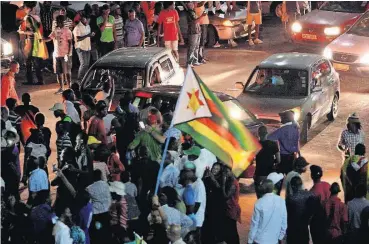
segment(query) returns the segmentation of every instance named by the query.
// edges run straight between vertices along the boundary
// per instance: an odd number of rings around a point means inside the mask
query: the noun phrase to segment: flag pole
[[[160,179],[161,176],[163,171],[164,163],[165,159],[166,159],[168,147],[169,145],[170,137],[167,137],[165,143],[164,151],[163,152],[159,170],[156,183],[154,195],[157,195],[159,187]],[[192,67],[189,66],[188,65],[186,74],[184,78],[184,82],[185,82],[190,68]],[[171,123],[168,129],[168,130],[173,127],[173,119],[172,119]],[[174,114],[173,112],[173,117],[174,119],[177,112],[178,112],[177,109],[175,109]],[[178,103],[180,100],[178,96],[178,98],[176,104],[176,108],[177,108]],[[183,82],[181,92],[180,91],[179,96],[181,95],[184,84]]]

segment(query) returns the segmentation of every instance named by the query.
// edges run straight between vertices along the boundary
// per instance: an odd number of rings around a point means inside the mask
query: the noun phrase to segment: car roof
[[[304,53],[299,53],[295,52],[297,53],[280,53],[272,55],[261,62],[258,66],[260,68],[269,68],[300,69],[305,70],[313,65],[324,57],[320,55],[316,54]]]
[[[95,66],[124,67],[132,67],[143,68],[156,56],[160,54],[169,53],[168,49],[156,47],[151,47],[149,48],[123,48],[117,49],[107,54],[99,59],[95,64]]]
[[[136,94],[142,92],[147,93],[164,95],[168,97],[173,97],[175,98],[179,96],[182,86],[170,85],[162,85],[158,86],[148,87],[135,89],[134,92]],[[213,91],[213,92],[222,102],[235,99],[235,98],[227,94],[221,92],[217,92]]]

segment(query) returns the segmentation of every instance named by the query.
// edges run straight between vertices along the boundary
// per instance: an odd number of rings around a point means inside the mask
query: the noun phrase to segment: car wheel
[[[300,135],[300,142],[303,144],[307,143],[308,139],[308,133],[310,126],[311,121],[309,116],[307,116],[304,121],[303,124]]]
[[[339,100],[337,93],[334,97],[331,107],[331,111],[327,114],[327,117],[329,121],[333,121],[337,118],[338,114],[338,106],[339,108],[338,104]]]
[[[216,43],[218,40],[218,36],[215,28],[211,25],[208,26],[207,39],[207,47],[213,47]]]

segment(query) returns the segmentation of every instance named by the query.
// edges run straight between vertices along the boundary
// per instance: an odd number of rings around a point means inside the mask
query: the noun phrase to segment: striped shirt
[[[69,133],[65,133],[64,135],[58,136],[57,141],[56,139],[57,153],[57,159],[59,160],[62,150],[68,147],[73,147],[72,144],[71,140],[69,136]]]
[[[119,17],[115,17],[115,21],[116,35],[116,41],[120,41],[123,40],[124,35],[123,34],[123,28],[124,26],[122,17],[118,16]]]
[[[20,116],[13,111],[9,111],[9,116],[8,118],[14,128],[17,128],[17,126],[20,126],[21,122],[21,116]]]
[[[122,197],[120,201],[119,202],[115,201],[111,204],[110,209],[110,213],[111,219],[110,221],[111,225],[119,225],[124,228],[126,229],[127,227],[128,213],[128,206],[125,197]]]

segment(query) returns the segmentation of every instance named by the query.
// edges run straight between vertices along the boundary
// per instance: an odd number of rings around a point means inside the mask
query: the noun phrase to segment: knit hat
[[[356,113],[353,113],[348,117],[347,122],[350,123],[360,123],[360,120]]]

